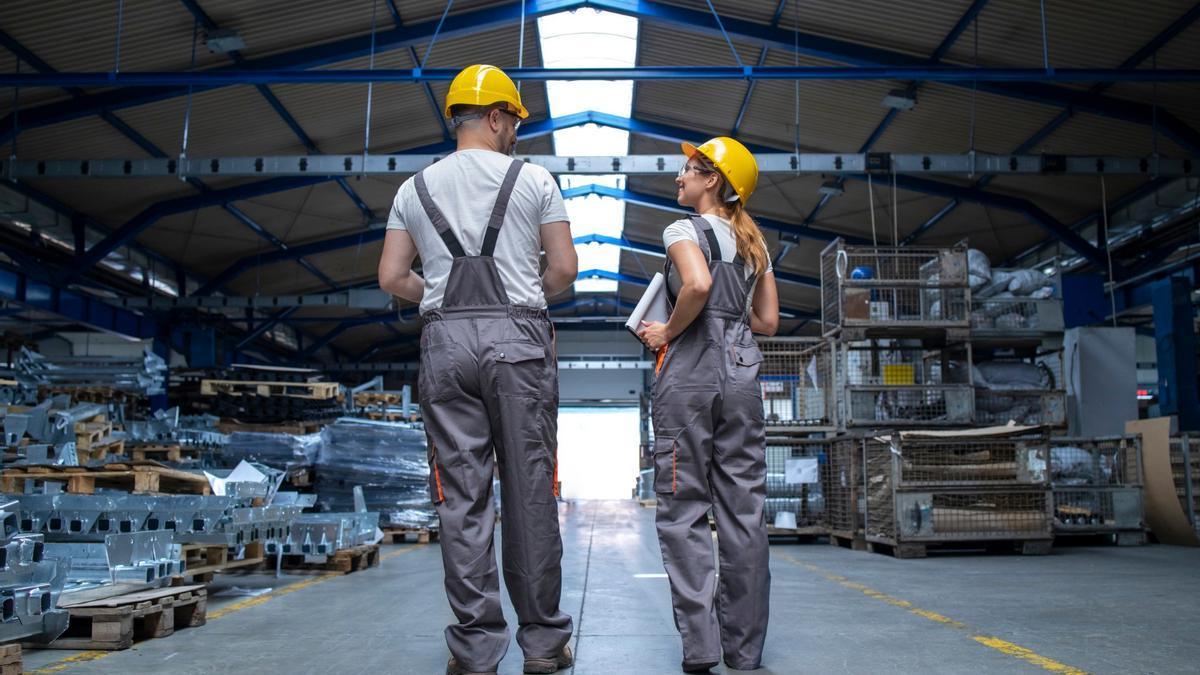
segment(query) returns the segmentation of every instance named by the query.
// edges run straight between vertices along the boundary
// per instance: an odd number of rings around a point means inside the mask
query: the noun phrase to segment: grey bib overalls
[[[722,656],[731,667],[750,670],[759,667],[767,625],[770,577],[768,545],[764,512],[766,461],[763,405],[757,375],[762,356],[747,324],[754,280],[747,280],[742,259],[724,263],[710,223],[700,216],[690,216],[701,249],[708,260],[712,283],[707,303],[697,318],[666,350],[659,363],[652,395],[657,530],[671,589],[675,621],[682,638],[684,663],[720,662]],[[720,575],[715,575],[712,538],[706,515],[711,507],[716,524]],[[664,274],[669,280],[672,264],[668,256]]]
[[[494,460],[498,463],[502,498],[503,566],[505,583],[519,620],[517,638],[526,658],[555,658],[572,635],[572,619],[560,610],[562,548],[555,491],[558,379],[552,332],[546,310],[510,305],[493,256],[513,188],[523,163],[514,159],[499,190],[479,255],[468,256],[428,192],[422,173],[413,179],[422,207],[454,258],[442,308],[425,313],[421,338],[420,399],[429,443],[430,489],[440,521],[440,537],[447,597],[458,622],[444,630],[450,651],[466,671],[494,671],[508,650],[510,635],[502,613],[493,537],[495,521],[492,499]]]

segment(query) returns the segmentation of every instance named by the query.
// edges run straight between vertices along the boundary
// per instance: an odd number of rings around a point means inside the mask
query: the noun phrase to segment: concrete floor
[[[1200,549],[1165,547],[1066,547],[1045,558],[1008,555],[946,555],[907,561],[819,544],[773,544],[771,624],[761,673],[1012,673],[1017,672],[1180,673],[1200,671],[1200,646],[1195,629],[1200,613]],[[105,673],[442,673],[447,656],[441,630],[452,618],[444,597],[438,546],[385,546],[381,568],[340,577],[219,576],[211,590],[210,623],[118,652],[26,651],[26,672]],[[630,502],[589,502],[563,505],[564,567],[563,607],[575,618],[577,675],[678,673],[680,650],[653,525],[653,511]],[[221,588],[272,588],[259,598],[220,598]],[[522,658],[515,641],[499,672],[521,673]],[[504,608],[515,633],[515,617],[506,598]]]

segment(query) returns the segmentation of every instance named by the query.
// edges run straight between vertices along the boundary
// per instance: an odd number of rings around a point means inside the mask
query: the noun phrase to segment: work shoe
[[[446,675],[497,675],[497,671],[469,671],[461,668],[455,657],[451,657],[448,662],[446,671]]]
[[[569,645],[564,645],[560,653],[555,658],[533,659],[527,658],[524,662],[524,668],[523,672],[526,674],[550,674],[573,665],[573,655]]]
[[[713,660],[715,661],[697,662],[692,662],[684,661],[682,664],[682,670],[687,673],[707,673],[713,668],[719,665],[719,661]]]

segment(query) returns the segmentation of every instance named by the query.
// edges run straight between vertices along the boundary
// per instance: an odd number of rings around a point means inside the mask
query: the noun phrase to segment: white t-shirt
[[[703,218],[709,222],[716,236],[721,255],[721,259],[726,262],[732,262],[737,255],[736,242],[729,220],[710,214],[701,214]],[[665,229],[663,235],[664,250],[669,251],[671,245],[680,241],[690,241],[699,245],[695,227],[689,219],[682,219],[674,222]],[[682,284],[676,268],[673,266],[668,282],[671,292],[677,295]],[[750,262],[746,261],[746,279],[752,278],[754,271]],[[773,272],[773,267],[769,261],[766,272]]]
[[[540,276],[541,224],[569,220],[557,182],[544,167],[526,163],[522,169],[515,184],[494,254],[500,278],[511,304],[545,309],[546,303]],[[425,181],[431,198],[443,213],[467,255],[478,255],[495,200],[512,158],[494,151],[467,149],[447,156],[425,170]],[[420,311],[424,313],[441,307],[453,258],[422,207],[411,177],[399,188],[390,212],[387,228],[409,231],[419,252],[425,285]]]

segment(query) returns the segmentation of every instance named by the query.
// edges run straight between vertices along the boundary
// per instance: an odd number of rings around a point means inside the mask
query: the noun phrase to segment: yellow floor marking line
[[[1087,671],[1081,670],[1041,655],[1028,649],[992,636],[988,636],[976,631],[967,625],[938,613],[919,608],[910,602],[881,592],[833,573],[784,553],[776,553],[778,557],[817,574],[832,582],[848,589],[855,590],[867,596],[894,606],[902,608],[915,615],[939,624],[973,633],[971,637],[975,642],[1048,671],[1069,675],[1087,675]]]
[[[340,573],[328,573],[305,579],[262,595],[246,599],[207,613],[206,620],[215,620],[232,613],[263,604],[271,599],[299,591],[329,580],[346,576]],[[116,651],[84,651],[33,671],[27,671],[32,675],[46,675],[63,671],[78,663],[95,661],[120,652]],[[426,544],[414,544],[381,556],[380,561],[394,558],[423,548]]]

